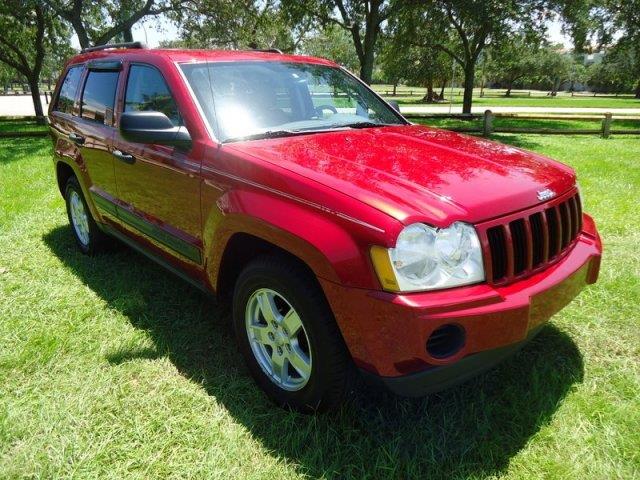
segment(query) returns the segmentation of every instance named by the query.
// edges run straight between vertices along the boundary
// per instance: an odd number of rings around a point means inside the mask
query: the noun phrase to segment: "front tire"
[[[306,413],[328,410],[338,406],[352,385],[352,363],[331,311],[321,290],[314,278],[303,268],[287,258],[278,256],[259,257],[251,262],[239,276],[234,290],[233,311],[234,330],[240,350],[255,381],[277,405]]]
[[[65,192],[65,198],[67,213],[68,217],[76,243],[80,249],[84,254],[91,255],[95,254],[104,245],[106,237],[104,233],[100,230],[92,216],[85,199],[82,190],[76,177],[72,175],[66,183]]]

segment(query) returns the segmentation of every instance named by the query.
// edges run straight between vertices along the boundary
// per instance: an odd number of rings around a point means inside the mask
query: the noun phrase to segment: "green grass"
[[[513,128],[511,127],[537,129],[541,128],[558,130],[569,129],[601,129],[602,120],[545,119],[524,119],[504,117],[495,117],[493,124],[494,128]],[[476,118],[468,120],[453,118],[444,118],[432,117],[430,118],[409,118],[413,122],[441,128],[473,128],[481,130],[483,123],[483,118]],[[611,128],[614,130],[640,130],[640,120],[614,119]]]
[[[568,92],[559,92],[557,97],[546,96],[546,92],[533,91],[532,96],[527,96],[525,92],[514,91],[511,97],[504,96],[504,90],[485,89],[486,97],[479,97],[480,89],[474,89],[473,105],[486,107],[497,106],[555,107],[598,108],[640,108],[640,99],[636,99],[632,95],[616,96],[578,96],[572,97]],[[390,100],[396,100],[402,105],[423,105],[422,98],[425,92],[425,88],[415,87],[403,87],[398,90],[399,94],[395,97],[384,93],[393,91],[390,85],[372,85],[373,89]],[[461,89],[454,89],[453,105],[462,105]],[[446,102],[431,105],[437,105],[448,106],[449,102],[450,89],[446,88],[445,93]],[[412,96],[406,95],[410,90],[414,91]]]
[[[619,479],[640,477],[640,269],[638,215],[640,200],[640,137],[560,137],[500,135],[495,139],[553,156],[574,166],[579,173],[586,209],[596,217],[606,246],[601,278],[558,315],[529,346],[497,368],[461,386],[424,399],[405,399],[364,387],[338,412],[312,417],[285,412],[273,407],[252,383],[235,348],[231,334],[214,303],[145,258],[123,247],[93,258],[82,256],[75,248],[54,178],[48,139],[0,140],[0,454],[0,478],[262,478],[500,478],[519,479],[542,478]]]
[[[6,120],[0,119],[0,133],[11,132],[21,132],[46,131],[48,127],[44,125],[39,124],[34,121],[16,120]]]

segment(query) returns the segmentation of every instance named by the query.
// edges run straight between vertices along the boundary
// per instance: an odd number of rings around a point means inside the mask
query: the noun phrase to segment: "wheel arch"
[[[65,188],[69,178],[74,177],[77,179],[87,204],[94,220],[100,224],[102,220],[102,217],[95,204],[89,188],[86,184],[87,178],[79,169],[77,165],[62,159],[57,159],[55,165],[56,175],[56,179],[60,193],[63,198],[65,197]]]
[[[62,196],[66,195],[65,194],[65,187],[69,179],[73,176],[78,177],[73,167],[69,163],[62,161],[56,161],[56,178],[59,190]]]
[[[279,257],[295,263],[320,287],[315,272],[304,259],[273,243],[252,233],[235,232],[228,239],[219,261],[215,285],[215,289],[218,297],[225,300],[231,297],[236,282],[244,267],[259,256],[271,255]]]

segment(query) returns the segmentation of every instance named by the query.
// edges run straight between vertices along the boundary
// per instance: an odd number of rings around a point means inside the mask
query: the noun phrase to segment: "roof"
[[[251,61],[274,61],[304,63],[309,63],[332,66],[338,65],[330,60],[309,56],[284,54],[252,50],[212,50],[178,49],[139,49],[113,48],[115,49],[102,50],[80,54],[73,57],[74,63],[91,59],[134,56],[138,58],[142,56],[162,56],[176,62],[199,62],[203,61],[216,62]]]

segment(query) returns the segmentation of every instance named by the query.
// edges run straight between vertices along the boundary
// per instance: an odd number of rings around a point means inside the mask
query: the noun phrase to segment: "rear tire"
[[[233,304],[233,323],[237,342],[251,374],[258,385],[277,405],[306,413],[329,410],[338,407],[353,384],[353,365],[332,313],[321,289],[313,277],[297,263],[283,256],[264,256],[252,261],[241,273],[235,285]]]
[[[93,255],[100,251],[108,237],[99,228],[92,216],[79,183],[76,177],[72,176],[68,180],[65,187],[65,199],[68,217],[75,241],[82,253],[89,255]]]

